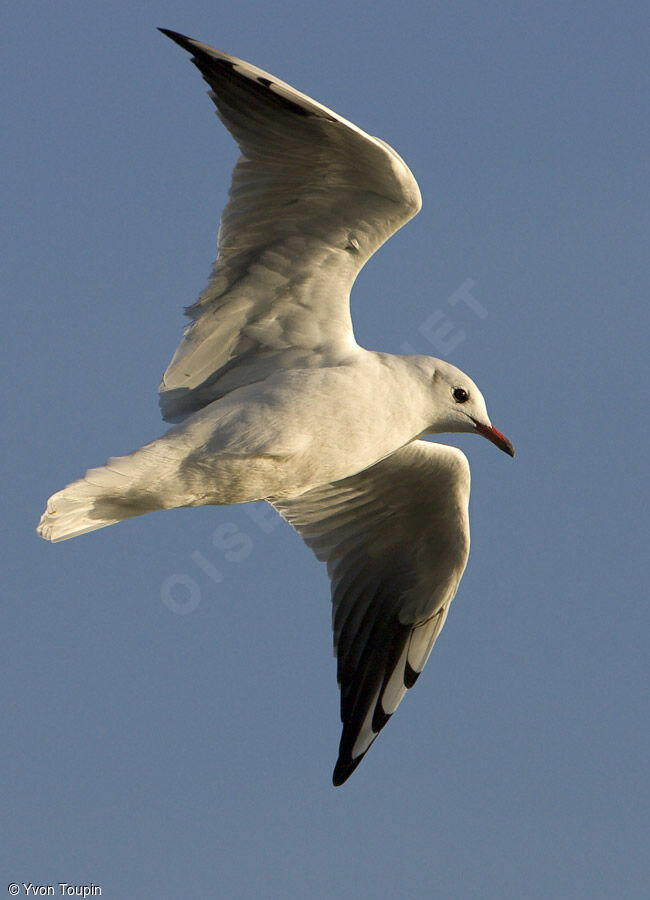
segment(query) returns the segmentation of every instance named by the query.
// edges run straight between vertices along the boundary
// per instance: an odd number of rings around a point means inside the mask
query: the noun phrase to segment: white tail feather
[[[129,464],[135,454],[125,457],[111,458],[106,466],[88,470],[85,477],[70,484],[50,497],[36,532],[43,538],[53,542],[65,540],[160,508],[152,493],[136,489]]]

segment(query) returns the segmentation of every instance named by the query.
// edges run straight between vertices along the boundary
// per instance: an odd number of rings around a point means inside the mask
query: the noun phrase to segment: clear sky
[[[4,883],[99,883],[105,897],[279,897],[604,898],[648,895],[648,719],[647,482],[648,168],[648,49],[646,3],[318,2],[89,2],[33,0],[4,5],[1,33],[5,181],[3,406],[4,716],[1,869]],[[357,340],[369,348],[443,355],[480,383],[493,421],[516,445],[514,461],[473,435],[454,438],[472,463],[472,549],[466,575],[424,674],[349,782],[337,790],[330,783],[340,731],[326,574],[298,537],[263,508],[210,508],[154,514],[53,547],[33,533],[47,496],[86,470],[163,433],[155,390],[184,326],[181,311],[203,288],[215,250],[217,224],[236,154],[187,55],[156,31],[156,25],[176,29],[266,68],[396,147],[419,180],[425,207],[366,267],[353,294]],[[468,282],[484,316],[453,299]],[[450,330],[442,345],[431,324],[445,320]]]

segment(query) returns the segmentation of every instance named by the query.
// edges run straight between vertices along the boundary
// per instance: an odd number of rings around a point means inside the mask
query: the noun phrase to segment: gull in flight
[[[154,510],[266,500],[289,522],[327,568],[331,581],[334,638],[343,728],[333,782],[339,786],[350,776],[423,668],[444,622],[466,564],[469,548],[468,504],[470,483],[468,460],[459,449],[419,439],[426,434],[475,431],[513,457],[513,445],[490,423],[482,393],[468,376],[447,362],[425,356],[400,356],[364,349],[354,340],[348,296],[356,277],[370,256],[421,208],[420,192],[411,171],[391,147],[263,70],[182,35],[160,29],[189,53],[208,85],[218,115],[241,149],[219,228],[218,254],[207,288],[187,311],[191,322],[162,379],[159,391],[163,418],[172,425],[163,436],[88,473],[49,498],[37,532],[54,543]]]

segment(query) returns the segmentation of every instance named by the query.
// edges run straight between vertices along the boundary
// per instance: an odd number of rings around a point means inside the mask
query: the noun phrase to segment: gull
[[[343,726],[333,784],[345,783],[420,674],[442,628],[465,567],[469,550],[469,465],[461,450],[420,439],[426,435],[448,432],[476,432],[513,457],[513,445],[491,424],[481,392],[468,376],[446,361],[420,355],[400,356],[364,349],[354,340],[348,294],[368,257],[421,209],[420,188],[406,164],[390,146],[261,69],[180,34],[159,29],[188,52],[207,83],[218,115],[241,149],[219,227],[218,254],[207,288],[186,312],[192,321],[159,384],[161,414],[172,426],[161,437],[88,473],[51,497],[37,529],[40,536],[56,543],[154,510],[266,500],[289,522],[328,570],[331,582],[334,639]]]

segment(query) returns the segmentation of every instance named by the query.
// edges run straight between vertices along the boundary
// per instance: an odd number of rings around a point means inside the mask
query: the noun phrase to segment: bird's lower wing
[[[276,508],[327,566],[332,585],[334,643],[341,694],[342,737],[333,782],[341,785],[352,773],[423,668],[442,626],[463,572],[469,550],[468,502],[470,481],[467,460],[458,449],[424,441],[415,441],[373,466],[349,478],[308,491],[296,499],[273,502]]]

